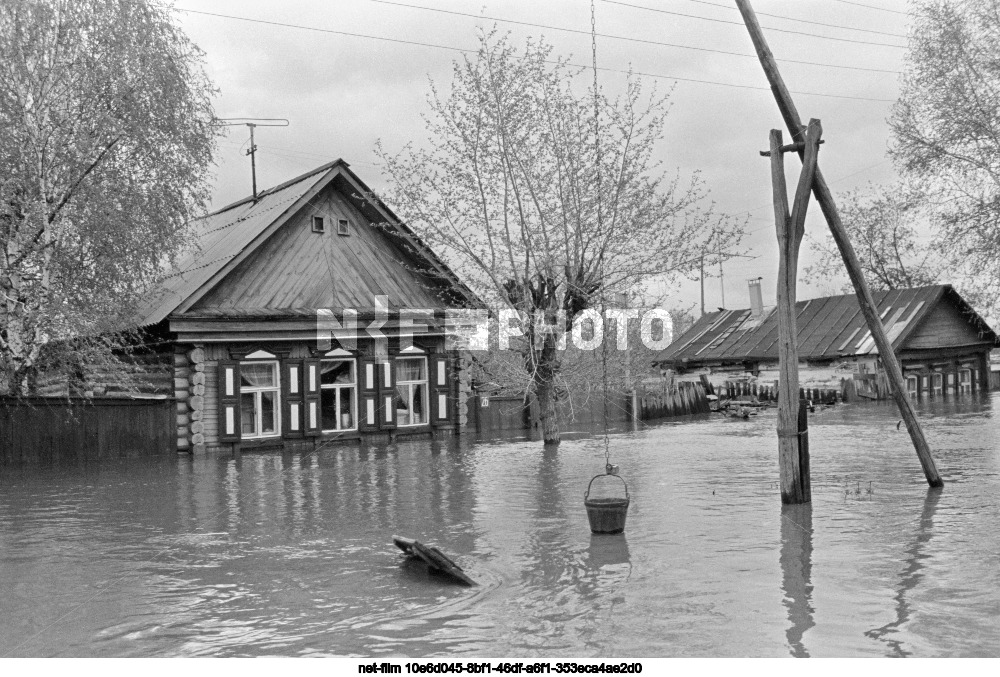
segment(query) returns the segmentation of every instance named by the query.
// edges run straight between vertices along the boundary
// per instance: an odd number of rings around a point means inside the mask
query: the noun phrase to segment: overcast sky
[[[258,187],[268,187],[341,157],[376,191],[385,186],[372,149],[377,139],[394,152],[410,141],[426,141],[421,114],[427,111],[428,79],[448,83],[453,61],[477,46],[477,28],[496,25],[522,43],[525,38],[542,36],[573,63],[590,64],[590,0],[399,0],[300,0],[176,0],[175,8],[309,27],[320,31],[177,11],[178,21],[205,54],[208,72],[219,91],[215,110],[219,117],[288,118],[288,128],[257,128]],[[747,278],[762,276],[766,304],[774,304],[777,259],[768,162],[757,153],[767,147],[769,130],[783,125],[756,58],[720,52],[754,53],[733,0],[595,0],[599,66],[648,74],[647,81],[665,91],[673,86],[672,108],[660,154],[667,168],[701,172],[720,211],[749,216],[746,258],[729,261],[724,268],[726,308],[748,307]],[[819,163],[834,193],[896,178],[886,152],[890,137],[886,122],[904,62],[908,20],[905,0],[754,0],[753,4],[803,119],[821,118],[825,141]],[[217,207],[251,194],[247,128],[231,127],[219,147],[213,203]],[[670,291],[667,307],[698,304],[698,282],[683,282]],[[827,230],[816,205],[811,203],[800,269],[810,263],[808,237]],[[708,311],[722,304],[717,268],[705,282]],[[612,94],[619,90],[625,75],[602,70],[600,84]],[[799,299],[836,292],[835,286],[800,285]],[[800,168],[797,158],[785,163],[791,188]]]

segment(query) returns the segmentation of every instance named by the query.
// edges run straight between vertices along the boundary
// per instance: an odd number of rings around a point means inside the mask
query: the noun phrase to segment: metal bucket
[[[617,475],[606,474],[596,476],[589,482],[585,497],[585,504],[592,533],[602,533],[611,534],[620,533],[624,531],[630,498],[625,480]],[[591,498],[590,494],[594,481],[603,477],[615,477],[622,481],[625,497]]]

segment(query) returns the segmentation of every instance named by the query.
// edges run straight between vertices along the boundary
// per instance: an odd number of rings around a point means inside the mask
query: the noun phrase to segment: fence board
[[[0,398],[0,464],[41,463],[64,461],[82,461],[131,456],[143,456],[175,452],[176,448],[175,429],[176,415],[173,399],[88,398]]]

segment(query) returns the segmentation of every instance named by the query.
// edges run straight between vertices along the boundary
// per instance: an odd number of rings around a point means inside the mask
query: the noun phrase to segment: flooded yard
[[[604,465],[603,442],[581,431],[570,434],[556,453],[526,439],[425,441],[377,447],[330,447],[311,454],[145,459],[81,467],[0,468],[0,656],[344,655],[363,656],[1000,656],[1000,396],[918,404],[946,488],[930,492],[893,404],[840,405],[810,416],[813,505],[782,509],[779,498],[774,409],[748,421],[707,417],[614,432],[610,448],[633,497],[624,535],[591,536],[582,499],[588,482]],[[472,589],[452,586],[406,561],[391,543],[392,533],[438,544],[482,584]]]

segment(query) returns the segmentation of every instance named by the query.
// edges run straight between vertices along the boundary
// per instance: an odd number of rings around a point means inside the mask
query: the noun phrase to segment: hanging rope
[[[596,209],[598,232],[603,238],[603,223],[602,204],[603,200],[601,167],[602,159],[600,140],[600,127],[599,122],[600,106],[597,58],[595,1],[591,0],[590,8],[591,12],[593,80],[594,124],[594,137],[597,205]],[[607,332],[602,329],[602,386],[603,400],[602,404],[603,418],[604,447],[607,473],[611,471],[608,408]],[[607,316],[606,294],[603,255],[602,248],[599,273],[600,277],[602,327]]]

